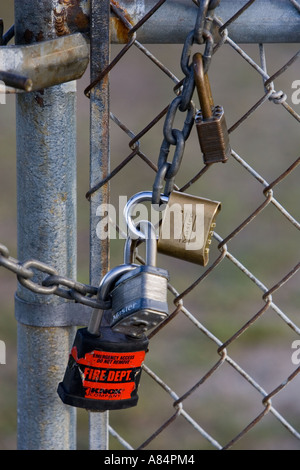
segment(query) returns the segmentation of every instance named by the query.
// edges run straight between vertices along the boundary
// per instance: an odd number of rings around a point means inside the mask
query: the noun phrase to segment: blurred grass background
[[[263,306],[262,292],[226,258],[186,299],[185,305],[201,323],[222,341],[226,341]],[[184,407],[199,424],[221,443],[225,444],[262,411],[261,395],[239,376],[228,364],[224,364],[211,378],[185,401]],[[267,102],[231,135],[231,147],[270,183],[299,157],[299,124],[280,106]],[[134,46],[111,72],[111,111],[136,134],[147,125],[174,97],[173,84]],[[228,245],[229,251],[269,288],[281,279],[299,260],[299,237],[297,231],[273,206],[269,206]],[[217,347],[183,315],[179,315],[151,341],[146,363],[180,396],[203,376],[218,359]],[[291,361],[291,343],[297,336],[271,309],[228,348],[228,353],[269,393],[296,368]],[[190,193],[222,201],[222,210],[217,220],[217,233],[224,237],[245,219],[263,201],[262,186],[232,158],[226,165],[216,165],[190,188]],[[209,74],[215,103],[224,105],[228,127],[234,124],[263,94],[262,78],[228,46],[223,46],[214,57]],[[0,339],[6,342],[8,364],[0,366],[0,449],[16,449],[16,327],[13,298],[16,287],[16,276],[4,269],[0,269]],[[0,241],[8,247],[12,256],[16,256],[15,101],[14,96],[6,96],[6,105],[0,105],[0,189],[1,193],[0,216]],[[167,419],[174,413],[171,399],[144,373],[141,380],[138,407],[110,413],[110,422],[133,447],[138,446]],[[89,101],[82,92],[89,82],[88,71],[78,84],[78,281],[88,282],[89,238],[89,204],[85,197],[89,184]],[[233,448],[238,449],[299,449],[299,442],[269,413]],[[151,189],[154,173],[137,157],[111,181],[111,200],[117,207],[119,194],[129,196],[138,191]],[[208,449],[212,447],[180,416],[147,448],[154,449]],[[204,272],[204,268],[159,255],[158,265],[170,270],[171,281],[180,293]],[[274,399],[273,404],[296,429],[300,427],[299,380],[298,376]],[[289,212],[299,220],[299,167],[276,188],[276,197]],[[299,316],[299,275],[295,275],[274,297],[280,308],[296,323]],[[201,169],[203,164],[195,129],[186,145],[183,166],[176,181],[179,187]],[[183,45],[148,45],[149,49],[181,79],[180,58]],[[297,44],[266,45],[269,74],[275,73],[299,48]],[[111,122],[111,165],[112,169],[130,153],[127,136]],[[163,120],[141,139],[142,151],[156,163],[162,139]],[[300,76],[297,62],[275,82],[276,90],[283,90],[291,103],[292,82]],[[78,448],[88,448],[88,414],[78,409]],[[112,240],[111,245],[111,267],[122,262],[123,240]],[[6,30],[13,22],[13,6],[8,0],[1,3],[0,16],[4,19]],[[242,46],[258,62],[258,47],[254,45]],[[219,256],[215,240],[211,249],[211,263]],[[115,439],[111,438],[112,449],[121,447]],[[112,46],[113,56],[122,46]]]

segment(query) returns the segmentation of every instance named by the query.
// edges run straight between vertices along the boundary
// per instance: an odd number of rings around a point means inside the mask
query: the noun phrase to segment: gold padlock
[[[200,265],[206,266],[209,260],[209,251],[212,237],[216,224],[216,218],[221,208],[222,203],[175,191],[170,194],[163,216],[158,241],[158,251],[164,254]]]

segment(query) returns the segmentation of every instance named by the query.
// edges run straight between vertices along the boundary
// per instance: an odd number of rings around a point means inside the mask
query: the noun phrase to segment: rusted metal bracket
[[[84,74],[89,62],[89,47],[88,42],[84,35],[80,33],[77,33],[55,39],[22,46],[4,46],[0,47],[0,79],[6,86],[26,91],[33,91],[45,88],[78,79]]]
[[[4,82],[6,86],[26,91],[33,91],[77,79],[82,76],[89,62],[89,53],[90,5],[88,0],[60,0],[52,12],[52,33],[58,39],[52,39],[22,46],[0,46],[0,81]],[[272,2],[268,0],[262,0],[246,10],[242,16],[229,27],[229,34],[234,41],[243,43],[278,42],[300,42],[299,13],[291,2]],[[142,42],[149,43],[179,43],[183,42],[193,23],[197,9],[193,2],[189,4],[184,0],[177,0],[164,3],[160,9],[138,30],[137,39]],[[157,0],[111,0],[111,5],[119,9],[128,22],[133,25],[137,24],[151,8],[155,6]],[[112,11],[111,16],[111,43],[126,43],[128,39],[128,29]],[[244,0],[223,0],[216,10],[216,15],[225,22],[235,14],[244,4]],[[28,34],[23,37],[25,42],[31,41],[32,32],[26,30]],[[11,91],[6,88],[6,92]]]

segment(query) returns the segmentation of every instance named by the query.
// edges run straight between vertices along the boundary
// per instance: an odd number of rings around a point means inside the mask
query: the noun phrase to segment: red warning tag
[[[85,398],[109,400],[121,400],[130,399],[132,393],[136,388],[136,384],[135,380],[137,371],[140,368],[145,357],[145,351],[129,352],[120,353],[118,352],[108,352],[96,350],[85,354],[84,358],[78,358],[77,352],[77,348],[73,347],[71,353],[72,356],[80,368],[83,386],[85,390]]]

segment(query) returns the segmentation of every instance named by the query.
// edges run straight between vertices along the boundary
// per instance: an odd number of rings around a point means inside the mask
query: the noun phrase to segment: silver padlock
[[[148,330],[156,326],[164,320],[168,315],[167,289],[169,276],[168,271],[160,268],[156,267],[157,243],[154,226],[148,221],[140,221],[140,230],[143,234],[146,245],[146,265],[136,265],[136,267],[118,278],[110,294],[112,300],[111,317],[110,327],[115,331],[128,335],[137,337],[143,334]],[[133,251],[137,241],[129,238],[125,244],[124,257],[125,265],[133,266]]]
[[[92,312],[89,323],[88,328],[89,333],[97,336],[99,333],[100,327],[103,322],[103,320],[107,327],[109,322],[106,318],[110,316],[111,306],[111,298],[110,294],[115,284],[120,277],[130,271],[135,269],[136,265],[130,264],[121,264],[108,271],[101,281],[98,289],[97,300],[105,302],[110,305],[105,311],[97,309],[94,309]]]

